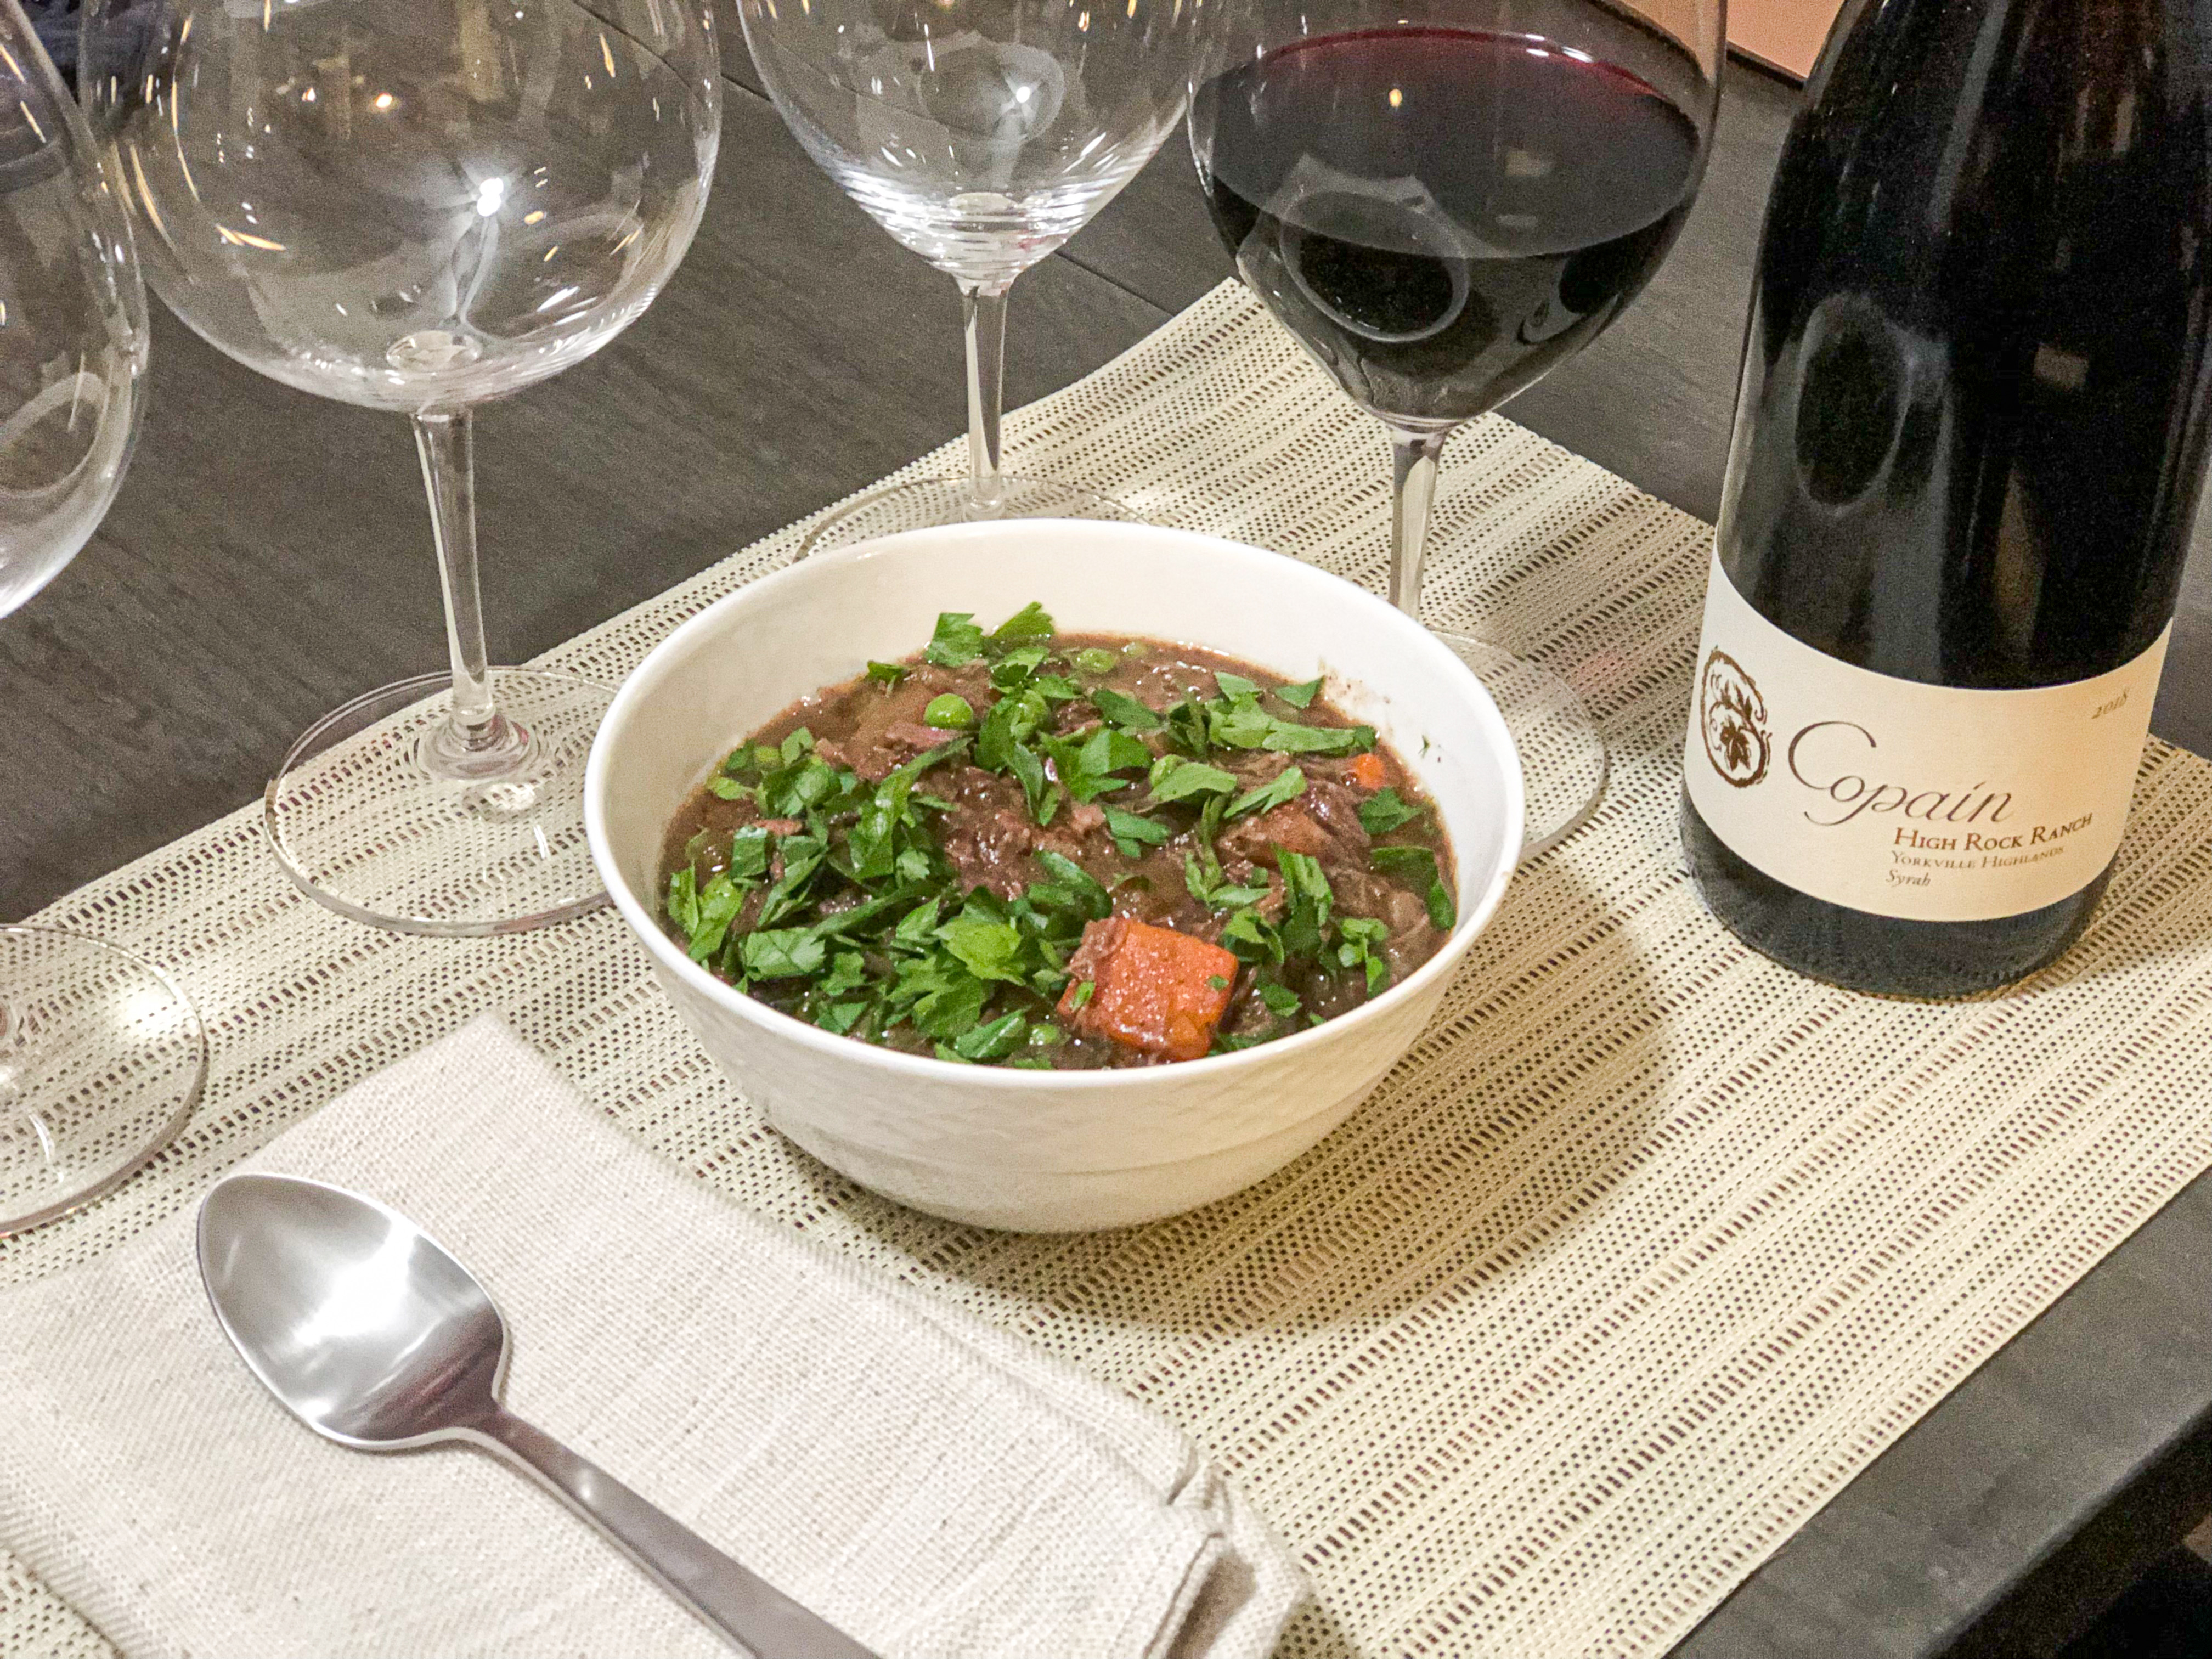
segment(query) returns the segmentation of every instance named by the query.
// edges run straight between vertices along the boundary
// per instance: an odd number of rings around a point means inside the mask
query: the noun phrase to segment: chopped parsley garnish
[[[1268,896],[1271,889],[1267,884],[1241,885],[1227,882],[1216,867],[1212,872],[1204,868],[1194,854],[1185,857],[1185,883],[1190,895],[1213,910],[1237,909],[1256,904]]]
[[[741,957],[744,975],[757,980],[811,976],[823,968],[827,952],[826,942],[820,936],[805,928],[759,929],[740,936]]]
[[[1009,650],[993,664],[989,677],[994,690],[1003,692],[1020,691],[1034,681],[1048,654],[1042,646]]]
[[[1420,817],[1423,809],[1404,802],[1395,787],[1385,787],[1360,805],[1359,812],[1361,822],[1370,836],[1378,837],[1401,828]]]
[[[1111,689],[1101,687],[1093,689],[1089,694],[1091,701],[1106,720],[1127,731],[1136,732],[1157,731],[1164,724],[1161,716],[1138,699]]]
[[[1373,730],[1297,719],[1318,698],[1322,679],[1279,688],[1217,668],[1211,697],[1193,691],[1160,709],[1106,682],[1146,653],[1144,645],[1055,647],[1053,618],[1034,602],[988,631],[970,612],[943,612],[919,664],[872,662],[846,695],[902,698],[857,747],[850,720],[824,726],[838,741],[819,744],[808,728],[732,749],[702,787],[714,808],[666,878],[665,913],[694,961],[819,1029],[969,1064],[1046,1066],[1091,1050],[1067,1047],[1101,988],[1097,974],[1073,974],[1090,927],[1121,913],[1218,939],[1239,965],[1195,973],[1186,983],[1225,995],[1236,1029],[1215,1034],[1213,1051],[1229,1052],[1302,1030],[1390,982],[1387,923],[1343,912],[1322,860],[1274,845],[1261,819],[1341,777],[1328,762],[1374,749]],[[1438,928],[1449,927],[1453,902],[1429,846],[1372,846],[1373,870],[1422,895]],[[1372,838],[1420,828],[1426,808],[1387,788],[1359,801],[1358,817]],[[968,869],[983,833],[999,837],[988,879]],[[1261,755],[1299,756],[1304,763],[1261,763]]]
[[[1058,781],[1076,800],[1088,802],[1104,793],[1129,787],[1137,779],[1115,774],[1145,771],[1154,758],[1144,744],[1125,732],[1103,725],[1081,738],[1046,736],[1040,740],[1051,758]]]
[[[1048,641],[1054,632],[1054,621],[1037,601],[1031,601],[1023,610],[1006,620],[989,637],[995,653],[1028,642]]]
[[[927,661],[943,667],[958,667],[973,661],[982,654],[984,631],[974,623],[972,613],[947,612],[939,614],[931,641],[924,653]]]
[[[1324,946],[1334,901],[1334,893],[1318,860],[1279,848],[1277,858],[1287,898],[1287,909],[1277,929],[1285,955],[1317,957]]]
[[[735,832],[725,866],[727,873],[737,878],[758,878],[767,872],[770,861],[769,833],[757,826],[748,826]]]
[[[1386,987],[1390,976],[1387,958],[1379,952],[1389,935],[1386,923],[1371,918],[1346,917],[1340,923],[1336,957],[1340,966],[1363,970],[1369,995],[1374,994]]]
[[[1225,815],[1225,821],[1234,821],[1249,814],[1263,812],[1297,799],[1305,792],[1306,780],[1300,769],[1291,765],[1272,780],[1247,792],[1231,803]]]
[[[1146,848],[1166,843],[1175,833],[1169,826],[1156,820],[1110,805],[1103,808],[1107,828],[1122,857],[1132,860],[1141,859]]]
[[[1236,790],[1238,781],[1232,774],[1211,765],[1167,754],[1152,762],[1150,773],[1151,804],[1155,805],[1186,800],[1206,794],[1230,794]]]
[[[1206,706],[1192,695],[1169,709],[1164,720],[1169,744],[1182,754],[1201,761],[1209,757],[1212,750]]]

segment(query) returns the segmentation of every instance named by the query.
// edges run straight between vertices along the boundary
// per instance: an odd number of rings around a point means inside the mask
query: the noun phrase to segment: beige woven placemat
[[[353,927],[289,890],[243,811],[80,891],[47,916],[133,945],[173,967],[207,1014],[216,1048],[209,1098],[173,1149],[106,1204],[0,1249],[0,1280],[58,1271],[192,1200],[217,1171],[352,1082],[483,1010],[496,1010],[623,1126],[725,1191],[1075,1359],[1187,1426],[1291,1540],[1319,1592],[1285,1639],[1284,1654],[1643,1655],[1664,1650],[1848,1479],[2212,1158],[2212,767],[2160,744],[2148,754],[2122,867],[2090,938],[2034,988],[1966,1006],[1923,1006],[1855,997],[1796,977],[1738,946],[1703,913],[1680,866],[1674,828],[1680,747],[1709,532],[1703,526],[1501,419],[1455,440],[1448,462],[1429,611],[1534,646],[1583,685],[1615,745],[1615,781],[1596,821],[1521,875],[1431,1031],[1351,1122],[1272,1181],[1197,1214],[1125,1232],[1042,1240],[962,1230],[859,1193],[769,1132],[694,1047],[612,915],[510,941],[426,942]],[[1259,540],[1379,586],[1388,510],[1381,438],[1239,292],[1224,288],[1098,374],[1015,417],[1019,459],[1115,491],[1150,518]],[[567,665],[617,677],[680,618],[787,556],[789,530],[552,654]],[[0,1564],[0,1649],[99,1649],[20,1568]]]

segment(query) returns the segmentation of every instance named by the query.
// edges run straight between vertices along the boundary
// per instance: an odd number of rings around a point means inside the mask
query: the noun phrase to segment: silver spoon
[[[235,1174],[217,1183],[202,1204],[197,1236],[200,1268],[217,1318],[249,1369],[305,1425],[329,1439],[357,1450],[399,1450],[456,1440],[501,1455],[559,1497],[708,1625],[753,1659],[874,1659],[862,1647],[560,1443],[506,1411],[498,1401],[508,1357],[507,1329],[487,1291],[461,1263],[404,1217],[369,1198],[307,1180],[264,1174]]]

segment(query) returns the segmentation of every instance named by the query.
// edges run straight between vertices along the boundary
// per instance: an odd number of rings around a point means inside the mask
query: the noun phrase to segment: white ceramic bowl
[[[1246,545],[1160,527],[1068,520],[1028,520],[918,531],[819,555],[729,595],[679,628],[631,674],[605,718],[588,763],[585,821],[599,873],[674,1003],[708,1051],[784,1134],[863,1185],[918,1208],[969,1224],[1026,1231],[1074,1231],[1131,1224],[1185,1211],[1239,1190],[1288,1163],[1346,1117],[1418,1036],[1506,886],[1523,839],[1522,776],[1510,738],[1490,696],[1451,653],[1384,602],[1317,568]],[[1443,949],[1408,978],[1358,1010],[1296,1036],[1231,1054],[1149,1068],[1056,1073],[963,1066],[890,1051],[825,1032],[742,994],[690,961],[658,921],[658,865],[665,828],[689,793],[743,737],[804,696],[920,648],[941,611],[972,611],[988,628],[1036,599],[1069,631],[1117,633],[1209,647],[1296,680],[1327,674],[1326,696],[1389,739],[1440,809],[1454,852],[1460,917]]]

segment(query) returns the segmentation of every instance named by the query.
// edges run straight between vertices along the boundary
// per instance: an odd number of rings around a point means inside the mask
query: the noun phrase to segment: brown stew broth
[[[1372,954],[1388,973],[1371,992],[1372,970],[1330,960],[1338,949],[1237,966],[1212,1051],[1290,1034],[1352,1010],[1427,961],[1444,943],[1423,882],[1374,866],[1376,848],[1426,848],[1449,904],[1453,864],[1437,814],[1389,745],[1377,741],[1364,753],[1333,755],[1213,746],[1204,762],[1232,775],[1239,796],[1298,766],[1306,783],[1296,798],[1224,824],[1210,841],[1224,883],[1267,895],[1245,906],[1212,906],[1190,891],[1185,866],[1202,855],[1199,800],[1153,805],[1143,772],[1091,803],[1062,797],[1042,825],[1018,778],[978,765],[974,749],[919,774],[912,793],[932,802],[921,811],[960,893],[981,889],[1007,902],[1054,878],[1041,855],[1060,854],[1106,888],[1113,915],[1217,944],[1238,907],[1273,922],[1285,908],[1279,850],[1309,855],[1327,877],[1334,918],[1374,919]],[[906,763],[963,732],[928,726],[924,715],[934,701],[957,696],[981,723],[998,700],[989,660],[941,667],[915,654],[896,686],[863,677],[803,698],[749,737],[735,755],[810,732],[816,757],[859,781],[842,808],[825,811],[834,853],[869,791]],[[1348,731],[1356,725],[1317,695],[1302,708],[1272,695],[1288,683],[1257,666],[1196,647],[1106,635],[1053,634],[1041,672],[1079,685],[1082,693],[1056,705],[1038,732],[1079,740],[1105,724],[1092,693],[1117,691],[1163,716],[1187,698],[1219,699],[1222,672],[1257,683],[1264,710],[1304,726]],[[765,827],[777,852],[727,928],[732,943],[756,927],[767,886],[783,873],[782,839],[804,830],[799,820],[772,817],[750,793],[726,799],[702,783],[678,811],[663,843],[662,890],[689,865],[697,890],[728,867],[738,832]],[[1158,1064],[1163,1055],[1085,1029],[1034,986],[996,982],[986,1020],[1019,1011],[1032,1028],[1015,1060],[1060,1068]],[[801,1018],[817,1018],[824,999],[810,977],[754,979],[749,994]],[[799,926],[861,902],[868,895],[831,868],[821,870]],[[1168,834],[1133,857],[1118,848],[1104,809],[1143,813]],[[903,1020],[864,1036],[908,1053],[942,1053],[942,1045]],[[1370,832],[1360,810],[1387,789],[1417,813],[1401,824]],[[1170,750],[1166,729],[1128,732],[1155,757]],[[862,951],[872,978],[891,971],[880,951]],[[663,904],[664,922],[680,943],[688,936]],[[1094,665],[1112,655],[1105,672],[1077,668],[1079,653]],[[1297,1000],[1295,1015],[1276,1012],[1285,991]],[[708,967],[735,983],[744,976],[711,960]]]

